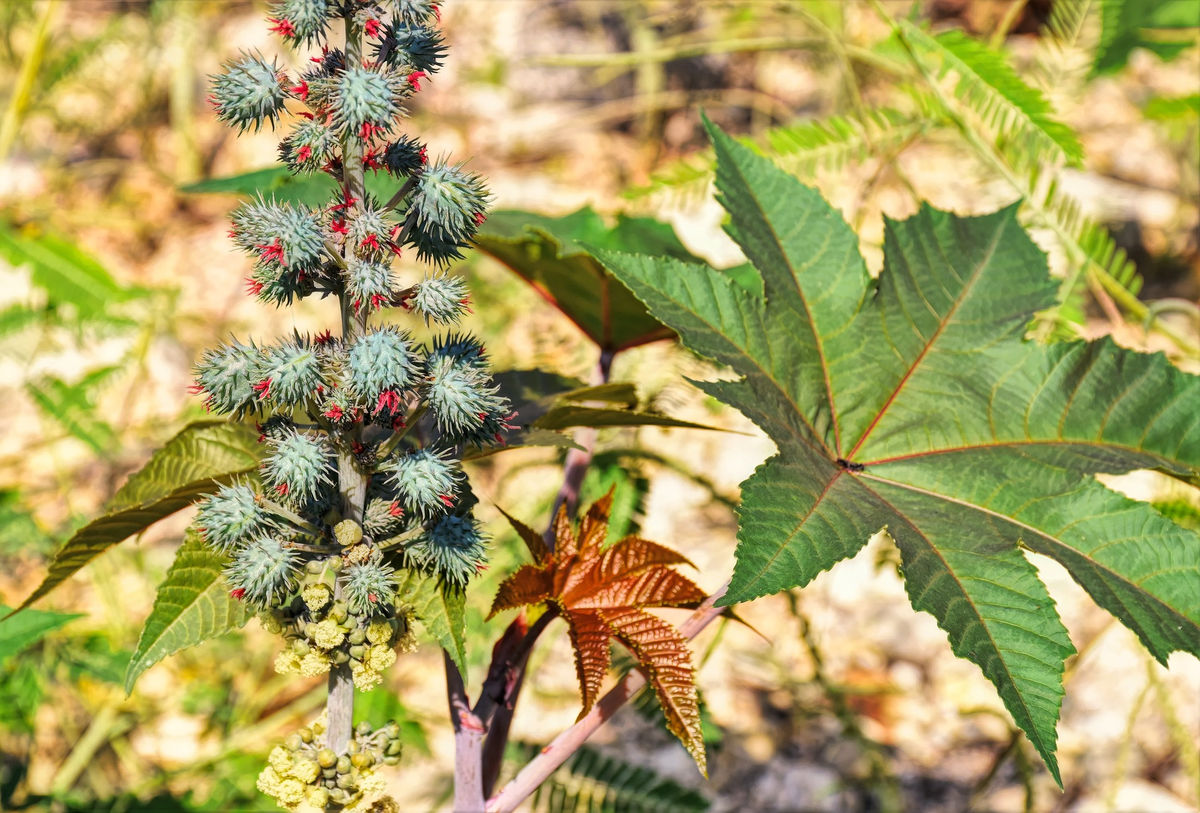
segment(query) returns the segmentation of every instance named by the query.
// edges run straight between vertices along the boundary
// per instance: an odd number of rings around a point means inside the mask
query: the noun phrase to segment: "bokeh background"
[[[39,581],[54,547],[91,516],[158,444],[203,410],[185,391],[198,353],[221,338],[320,328],[333,317],[329,302],[273,312],[243,295],[247,262],[224,237],[234,196],[189,191],[189,184],[266,167],[276,156],[271,132],[234,138],[205,107],[206,77],[240,48],[300,62],[266,32],[263,3],[213,0],[6,0],[0,4],[0,519],[0,604],[17,605]],[[990,163],[950,128],[913,117],[914,128],[814,136],[813,121],[865,121],[877,110],[920,111],[921,97],[888,66],[887,27],[869,3],[810,0],[451,0],[442,9],[451,58],[414,104],[411,130],[489,177],[498,207],[561,215],[582,206],[670,221],[692,251],[726,264],[739,259],[712,204],[698,110],[758,144],[823,191],[858,229],[877,271],[883,216],[906,217],[921,198],[962,213],[987,212],[1024,194],[1004,170],[1010,144]],[[591,766],[630,762],[656,775],[615,789],[563,769],[537,804],[622,792],[660,810],[1191,811],[1200,801],[1200,663],[1178,654],[1162,669],[1052,562],[1038,561],[1080,654],[1069,661],[1060,742],[1065,788],[1057,788],[976,668],[953,658],[932,618],[909,609],[887,539],[874,539],[865,553],[798,591],[741,608],[745,621],[710,630],[695,642],[713,779],[705,783],[650,709],[627,708],[595,738]],[[325,684],[274,675],[275,641],[257,625],[164,661],[125,696],[123,670],[189,517],[181,514],[103,556],[41,604],[47,634],[21,637],[0,625],[0,809],[89,811],[272,810],[252,787],[267,748],[321,708]],[[1100,3],[1053,4],[1045,0],[885,2],[892,13],[966,31],[1008,51],[1020,74],[1046,94],[1086,148],[1082,166],[1051,170],[1058,189],[1126,253],[1144,282],[1133,312],[1096,286],[1080,302],[1081,332],[1167,353],[1187,369],[1198,370],[1200,58],[1193,33],[1167,32],[1180,47],[1130,50],[1096,76]],[[723,584],[732,564],[737,486],[773,448],[745,419],[705,399],[682,379],[715,373],[696,358],[661,341],[619,355],[613,378],[635,381],[646,404],[671,414],[753,434],[644,429],[601,432],[587,498],[614,486],[642,534],[688,553],[706,590]],[[473,255],[458,269],[471,277],[476,306],[470,327],[483,334],[498,369],[535,366],[588,379],[597,351],[563,316],[493,259]],[[407,811],[448,809],[452,752],[438,652],[428,645],[399,661],[386,683],[363,702],[372,717],[403,721],[409,748],[391,788]],[[539,645],[514,724],[515,761],[573,722],[579,704],[566,637],[557,629]],[[534,524],[544,523],[562,472],[555,451],[514,451],[473,469],[479,495]],[[470,595],[471,664],[480,676],[501,623],[483,623],[494,585],[521,555],[488,506],[496,539],[493,566]],[[1146,474],[1114,483],[1195,519],[1195,507]],[[1060,272],[1070,260],[1044,221],[1036,232]]]

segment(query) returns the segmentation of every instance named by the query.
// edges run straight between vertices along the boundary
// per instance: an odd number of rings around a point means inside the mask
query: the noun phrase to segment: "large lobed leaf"
[[[258,465],[260,452],[255,430],[245,425],[214,421],[193,423],[182,430],[155,453],[143,468],[131,476],[108,504],[106,513],[77,531],[56,553],[43,582],[17,609],[23,609],[44,596],[103,552],[160,520],[186,507],[198,498],[214,492],[218,486],[254,471]]]
[[[125,689],[128,694],[143,672],[169,655],[207,640],[241,628],[253,614],[244,603],[231,597],[223,578],[223,569],[227,560],[210,549],[197,534],[189,534],[157,591],[155,603],[142,631],[135,651],[126,670]]]
[[[1055,727],[1061,702],[1063,662],[1074,650],[1049,596],[1021,546],[1058,560],[1097,602],[1126,624],[1161,662],[1176,648],[1200,655],[1200,536],[1099,484],[1092,475],[1155,467],[1185,476],[1200,466],[1200,378],[1182,373],[1161,356],[1124,351],[1109,341],[1041,346],[1021,338],[1033,314],[1055,302],[1044,256],[1017,224],[1014,208],[968,219],[924,207],[909,220],[886,223],[884,272],[871,281],[851,230],[820,195],[710,126],[718,157],[717,185],[731,220],[728,230],[762,275],[765,297],[753,296],[709,267],[647,256],[603,254],[605,265],[693,350],[732,367],[743,379],[699,384],[705,391],[743,411],[774,439],[779,452],[744,483],[737,561],[726,605],[805,584],[838,561],[855,554],[872,534],[886,528],[901,551],[906,586],[914,608],[933,613],[957,654],[978,664],[1057,778]]]
[[[612,491],[588,509],[576,535],[563,506],[554,519],[554,550],[548,549],[536,532],[506,514],[536,561],[517,570],[499,587],[489,617],[505,610],[545,602],[567,622],[583,701],[581,719],[597,701],[602,683],[610,664],[610,640],[617,639],[633,655],[660,703],[669,729],[683,743],[703,773],[707,769],[694,676],[686,639],[672,626],[644,610],[653,607],[695,607],[705,598],[702,590],[670,567],[688,562],[679,553],[632,535],[606,547]]]

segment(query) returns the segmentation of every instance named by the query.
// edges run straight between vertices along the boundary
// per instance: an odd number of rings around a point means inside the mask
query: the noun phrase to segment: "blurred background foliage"
[[[469,258],[477,329],[500,369],[537,367],[588,381],[605,335],[584,312],[589,296],[555,295],[555,280],[604,273],[573,246],[619,224],[609,239],[704,255],[731,267],[742,261],[719,232],[698,109],[822,190],[860,231],[868,258],[881,259],[881,213],[903,218],[922,200],[970,214],[1015,201],[1063,280],[1061,303],[1032,328],[1044,340],[1109,333],[1126,346],[1164,351],[1188,370],[1200,364],[1200,64],[1198,0],[709,0],[457,0],[444,8],[452,59],[413,112],[432,149],[466,157],[491,180],[501,210],[485,228],[485,254]],[[238,48],[281,52],[260,24],[266,4],[241,0],[10,0],[0,5],[0,377],[7,413],[0,453],[0,604],[15,605],[36,585],[48,557],[179,425],[204,413],[185,393],[191,361],[220,335],[317,329],[331,316],[316,302],[293,314],[267,313],[240,293],[246,266],[223,237],[233,195],[264,187],[300,195],[267,169],[275,155],[270,133],[235,140],[205,108],[206,76]],[[1062,608],[1081,653],[1069,667],[1077,704],[1063,710],[1065,793],[1054,787],[983,685],[951,662],[928,618],[907,622],[892,551],[880,544],[873,572],[840,569],[801,594],[756,603],[744,613],[774,644],[737,625],[698,642],[714,783],[701,787],[648,710],[619,717],[597,748],[579,752],[531,804],[535,809],[734,810],[1187,810],[1199,803],[1200,675],[1190,661],[1160,671],[1081,601]],[[252,786],[269,741],[319,709],[325,687],[273,674],[274,643],[255,625],[155,666],[130,697],[122,689],[125,666],[187,519],[175,517],[99,559],[44,606],[0,623],[0,810],[270,810]],[[709,589],[719,586],[731,562],[736,485],[771,449],[763,440],[647,428],[604,429],[583,495],[588,501],[616,486],[615,524],[687,551]],[[427,648],[360,704],[359,714],[401,720],[409,745],[402,778],[411,810],[446,804],[451,772],[438,656]],[[640,408],[738,429],[748,425],[679,382],[712,371],[627,313],[615,378],[637,382]],[[477,462],[472,476],[481,497],[532,523],[544,521],[556,489],[561,452],[544,448]],[[557,643],[541,652],[515,728],[517,760],[573,719],[577,700],[569,658]],[[480,675],[499,627],[483,620],[494,585],[522,559],[515,541],[497,523],[492,566],[473,588],[469,612],[470,667]],[[1200,522],[1191,494],[1132,479],[1123,487],[1154,499],[1179,522]],[[531,293],[522,278],[535,281],[560,309]]]

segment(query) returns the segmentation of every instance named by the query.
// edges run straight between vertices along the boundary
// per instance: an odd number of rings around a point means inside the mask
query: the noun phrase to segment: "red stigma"
[[[365,449],[364,445],[360,442],[352,442],[352,453],[356,455],[361,455]]]
[[[293,23],[289,20],[285,18],[269,18],[269,22],[273,23],[269,30],[286,38],[291,38],[295,37],[295,29]]]
[[[348,235],[348,228],[344,219],[334,220],[331,224],[331,230],[336,233],[344,235]]]
[[[368,37],[376,37],[380,31],[381,25],[380,20],[372,18],[368,20],[365,25],[365,32]]]
[[[344,417],[345,413],[338,404],[332,404],[325,412],[321,413],[326,417],[336,421],[341,421]]]
[[[396,415],[392,422],[392,427],[393,431],[398,431],[401,429],[405,428],[406,424],[405,417],[402,415]]]
[[[452,496],[444,494],[443,495],[439,495],[439,499],[448,507],[453,507],[454,503]]]
[[[250,295],[256,296],[260,295],[264,287],[264,284],[252,278],[246,278],[246,286],[247,294]]]
[[[423,145],[419,152],[419,156],[422,164],[428,164],[427,152],[427,148]]]
[[[244,598],[246,591],[244,588],[237,588],[232,590],[231,590],[229,595],[233,598],[238,600],[242,600]]]
[[[287,495],[290,489],[286,482],[282,482],[275,486],[275,491],[282,495]]]
[[[423,71],[415,71],[408,74],[407,80],[416,92],[421,90],[420,81],[424,78],[428,78],[428,74]]]
[[[198,383],[194,383],[187,387],[187,392],[194,395],[202,394],[204,391],[204,386]]]
[[[332,341],[333,338],[330,330],[326,329],[325,331],[314,336],[314,342],[320,345],[326,344]]]
[[[482,212],[476,212],[474,216],[475,223],[478,225],[482,225],[486,220],[486,215]]]
[[[367,595],[368,599],[371,603],[377,603],[378,599],[377,595],[373,592],[369,592]]]
[[[296,95],[302,100],[306,101],[309,93],[309,89],[306,81],[301,80],[300,84],[289,89],[291,92]]]
[[[260,249],[260,260],[265,262],[272,260],[277,261],[282,267],[287,265],[284,255],[284,251],[279,239],[277,237],[270,245],[257,245],[256,248]]]
[[[304,145],[298,150],[297,155],[299,161],[308,161],[312,155],[312,150],[310,146]]]
[[[398,392],[394,390],[384,390],[379,395],[375,411],[377,413],[382,412],[386,409],[389,413],[393,413],[399,410],[401,405],[401,400]]]
[[[252,388],[258,395],[260,399],[269,397],[270,393],[271,381],[270,379],[265,379],[253,385]]]
[[[377,309],[383,307],[387,302],[387,297],[381,294],[373,294],[371,297],[371,306]]]
[[[390,503],[388,514],[393,517],[398,517],[402,516],[404,512],[397,501],[394,501]]]
[[[377,252],[380,248],[377,237],[373,232],[361,241],[360,245],[369,247]]]

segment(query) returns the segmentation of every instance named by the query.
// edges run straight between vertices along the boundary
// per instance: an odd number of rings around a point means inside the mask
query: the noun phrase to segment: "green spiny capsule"
[[[285,103],[284,76],[276,64],[267,62],[258,56],[244,53],[240,58],[226,63],[224,73],[212,77],[212,101],[218,119],[243,131],[251,128],[257,131],[265,122],[269,122],[273,128]]]

